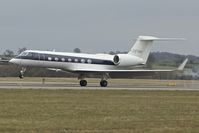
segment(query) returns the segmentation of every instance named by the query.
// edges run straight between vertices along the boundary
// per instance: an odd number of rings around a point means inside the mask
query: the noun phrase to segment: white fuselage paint
[[[41,56],[42,54],[50,56],[46,57],[43,58],[51,58],[51,55],[55,57],[56,55],[59,60],[59,61],[44,60],[40,59],[44,57],[39,57],[39,59],[37,60],[30,59],[16,58],[12,59],[10,62],[21,66],[24,67],[39,67],[50,68],[61,69],[66,71],[70,71],[85,70],[83,69],[90,70],[101,70],[101,71],[105,70],[109,70],[126,69],[130,67],[132,67],[132,65],[136,66],[142,63],[143,62],[141,59],[132,56],[131,61],[132,63],[130,64],[128,63],[129,61],[125,59],[121,59],[121,62],[123,62],[127,64],[128,65],[119,66],[118,64],[114,64],[113,62],[114,55],[104,54],[91,54],[73,53],[56,52],[46,51],[42,51],[28,50],[24,52],[30,53],[33,52],[33,53],[37,53]],[[66,61],[60,61],[62,60],[58,57],[60,56],[76,58],[85,60],[85,62],[74,62],[74,60],[70,62],[65,60]],[[94,64],[94,62],[90,63],[87,62],[88,58],[89,59],[92,61],[96,59],[97,60],[103,60],[111,62],[112,64]]]

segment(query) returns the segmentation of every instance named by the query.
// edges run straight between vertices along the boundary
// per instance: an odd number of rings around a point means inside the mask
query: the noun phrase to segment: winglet
[[[188,61],[188,58],[187,58],[183,61],[182,65],[181,63],[180,65],[177,69],[177,71],[183,71],[184,68]]]

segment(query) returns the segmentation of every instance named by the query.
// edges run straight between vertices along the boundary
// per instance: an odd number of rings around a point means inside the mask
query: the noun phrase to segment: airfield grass
[[[30,90],[12,90],[0,89],[0,132],[5,133],[81,133],[137,133],[166,133],[170,132],[175,133],[198,133],[199,129],[199,91],[139,91],[117,90]]]

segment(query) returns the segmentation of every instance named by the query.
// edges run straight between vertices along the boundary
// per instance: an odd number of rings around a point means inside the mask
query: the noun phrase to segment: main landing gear
[[[79,74],[78,80],[80,80],[79,84],[81,84],[79,85],[83,87],[87,86],[87,81],[83,78],[85,78],[85,75],[81,74],[80,76]]]
[[[85,80],[80,80],[80,86],[85,87],[87,85],[87,81]]]
[[[107,79],[110,77],[108,73],[106,73],[102,74],[102,75],[100,83],[101,87],[107,87],[108,84]]]
[[[108,83],[106,80],[101,80],[100,82],[100,86],[103,87],[107,87]],[[85,80],[80,80],[79,84],[80,82],[80,86],[84,87],[87,86],[87,81]]]
[[[107,87],[108,83],[107,78],[108,80],[109,75],[107,74],[103,74],[100,82],[100,86],[103,87]],[[80,83],[79,81],[80,85],[80,86],[84,87],[87,86],[87,81],[85,79],[85,75],[81,75],[77,78],[80,79]]]
[[[108,83],[106,80],[101,80],[100,83],[101,87],[107,87]]]

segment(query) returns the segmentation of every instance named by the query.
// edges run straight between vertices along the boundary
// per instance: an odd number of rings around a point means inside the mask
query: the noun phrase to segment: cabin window
[[[68,62],[71,62],[73,60],[70,58],[68,58]]]
[[[63,61],[61,62],[65,62],[65,58],[60,59]]]
[[[78,59],[75,59],[75,62],[78,62]]]
[[[53,59],[50,57],[48,57],[48,60],[51,61]]]
[[[87,63],[91,64],[93,62],[91,61],[93,60],[89,59],[88,58]]]
[[[56,56],[55,59],[55,61],[58,61],[59,60]]]
[[[85,63],[85,59],[81,59],[81,63]]]

